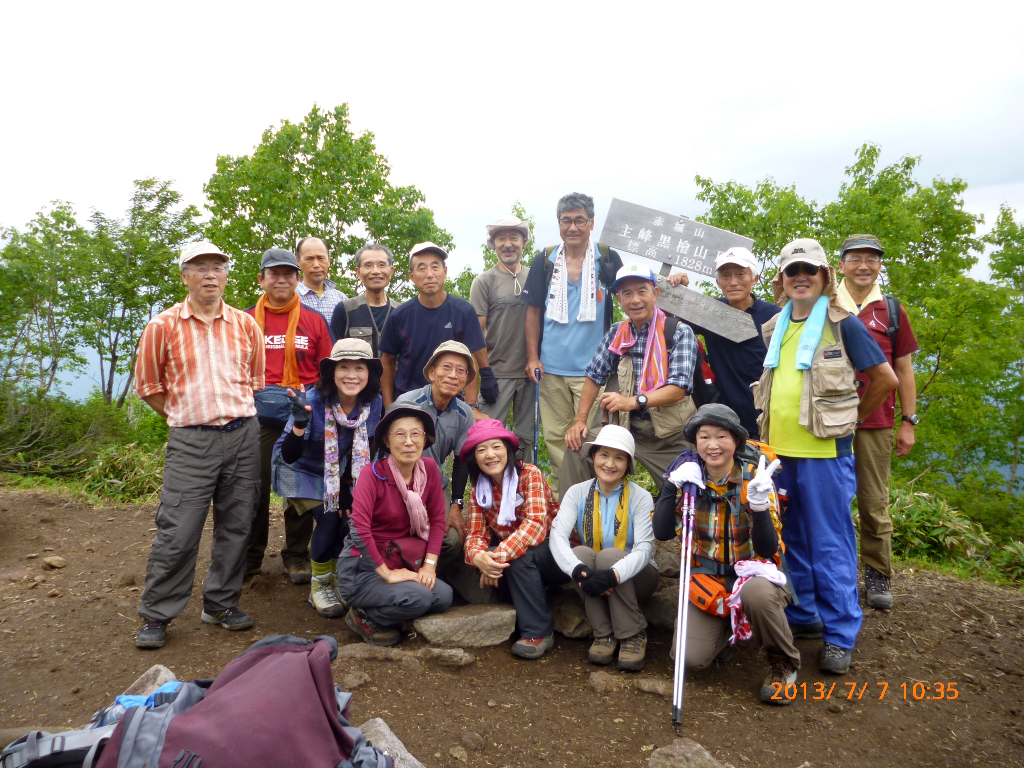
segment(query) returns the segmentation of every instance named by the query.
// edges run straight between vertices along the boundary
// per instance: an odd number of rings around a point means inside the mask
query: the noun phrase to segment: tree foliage
[[[293,248],[298,239],[309,236],[321,237],[331,250],[342,291],[355,292],[354,273],[344,271],[341,255],[352,254],[369,240],[389,246],[396,255],[396,277],[390,292],[399,298],[409,294],[407,253],[415,243],[429,240],[447,248],[453,244],[450,235],[435,224],[432,211],[422,205],[426,197],[414,186],[393,186],[389,180],[390,168],[385,157],[377,153],[372,132],[353,135],[345,103],[327,112],[315,105],[302,122],[295,124],[285,120],[279,128],[266,128],[260,143],[249,156],[218,156],[215,172],[205,186],[211,218],[206,230],[208,238],[234,257],[234,271],[226,297],[235,307],[252,305],[258,294],[256,278],[262,253],[271,247]]]

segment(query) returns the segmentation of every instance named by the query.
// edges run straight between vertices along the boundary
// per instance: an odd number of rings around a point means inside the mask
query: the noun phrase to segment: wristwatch
[[[645,394],[641,394],[636,396],[638,407],[641,411],[647,410],[648,399]]]
[[[480,403],[478,400],[477,402],[471,403],[467,403],[468,406],[473,409],[480,410]]]
[[[454,499],[453,498],[452,503],[457,504],[462,510],[464,507],[464,500],[462,499]]]
[[[907,422],[915,426],[920,423],[920,418],[916,414],[912,414],[908,415],[904,413],[901,418],[902,421]]]

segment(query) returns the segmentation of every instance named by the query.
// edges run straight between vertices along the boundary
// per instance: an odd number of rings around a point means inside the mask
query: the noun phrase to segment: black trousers
[[[547,586],[558,586],[570,582],[570,577],[559,568],[550,551],[549,541],[545,539],[542,543],[527,550],[522,556],[511,561],[499,581],[499,588],[503,594],[507,594],[516,609],[518,626],[522,638],[546,637],[554,632],[554,619],[548,606],[546,590]]]
[[[310,542],[310,559],[314,562],[323,563],[338,558],[342,550],[345,538],[349,530],[349,519],[341,513],[350,510],[352,501],[351,488],[343,485],[340,489],[339,512],[328,513],[322,505],[309,511],[316,523]]]

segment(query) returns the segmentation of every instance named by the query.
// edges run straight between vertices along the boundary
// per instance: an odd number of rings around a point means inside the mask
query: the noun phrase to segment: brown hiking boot
[[[779,706],[791,704],[794,699],[786,698],[786,687],[791,684],[795,686],[797,678],[797,672],[789,658],[783,655],[779,655],[768,653],[768,660],[769,670],[760,690],[760,700],[765,703]]]
[[[618,642],[613,636],[609,636],[599,638],[595,637],[588,653],[588,661],[593,664],[600,665],[610,665],[614,660]]]
[[[625,671],[641,671],[644,667],[647,641],[646,632],[642,631],[635,635],[622,641],[618,657],[618,668]]]
[[[290,560],[285,563],[286,571],[292,583],[297,585],[310,584],[312,577],[312,572],[310,562],[305,560]]]
[[[367,643],[377,646],[393,646],[400,642],[401,636],[398,630],[382,628],[369,619],[365,612],[358,608],[352,608],[348,613],[345,620],[347,626]]]

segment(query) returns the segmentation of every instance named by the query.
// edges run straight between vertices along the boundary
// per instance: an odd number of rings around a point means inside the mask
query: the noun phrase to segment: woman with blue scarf
[[[361,339],[345,338],[335,343],[330,357],[320,360],[320,380],[311,390],[296,392],[290,389],[292,415],[274,450],[272,465],[274,492],[313,513],[316,523],[310,545],[312,576],[309,603],[320,616],[331,618],[343,616],[347,608],[337,594],[336,567],[348,529],[348,519],[352,503],[352,490],[362,468],[370,463],[370,443],[382,412],[380,389],[381,361],[373,356],[371,346]]]

